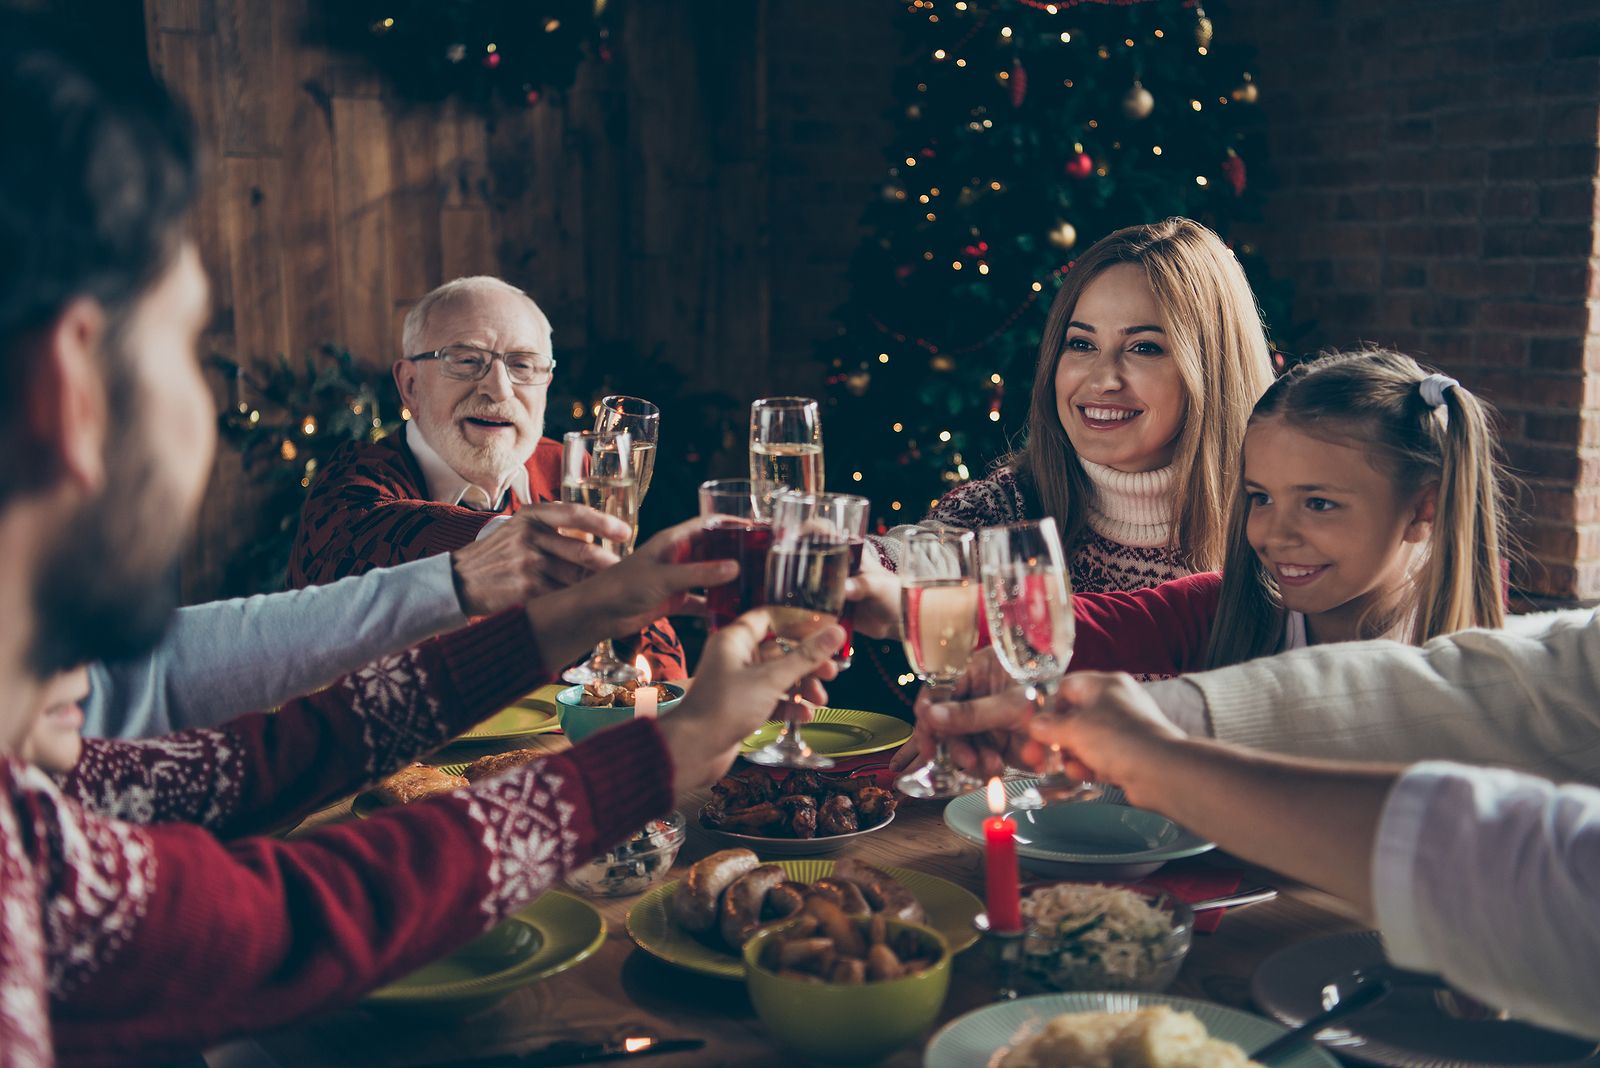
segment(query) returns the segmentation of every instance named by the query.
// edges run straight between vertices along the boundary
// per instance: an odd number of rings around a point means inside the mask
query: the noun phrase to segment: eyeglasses
[[[556,361],[528,352],[497,352],[466,345],[449,345],[435,351],[404,357],[409,361],[438,360],[445,376],[455,380],[476,381],[485,377],[496,360],[504,362],[509,380],[515,385],[532,386],[548,384],[552,379]]]

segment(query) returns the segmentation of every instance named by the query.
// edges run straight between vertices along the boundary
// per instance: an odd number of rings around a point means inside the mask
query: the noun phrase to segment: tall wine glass
[[[575,431],[564,435],[562,461],[562,500],[584,505],[622,520],[632,531],[626,541],[617,543],[603,541],[601,545],[623,556],[636,535],[639,494],[633,467],[633,437],[626,431]],[[608,640],[598,647],[589,661],[564,673],[563,678],[570,682],[601,682],[620,684],[639,678],[637,668],[618,660]]]
[[[773,632],[786,653],[810,636],[838,621],[846,606],[845,585],[850,573],[853,547],[858,554],[860,545],[840,523],[839,516],[853,513],[856,501],[865,506],[864,498],[839,499],[845,495],[783,493],[774,500],[773,545],[767,558],[765,598]],[[835,762],[811,750],[792,721],[786,716],[774,741],[744,756],[750,762],[771,766],[828,768]]]
[[[597,412],[594,429],[598,432],[626,431],[631,437],[631,471],[637,486],[636,510],[641,507],[648,489],[655,462],[660,418],[660,408],[649,400],[621,395],[610,395],[603,398]],[[606,680],[620,661],[616,656],[611,640],[607,638],[597,644],[586,662],[568,669],[561,677],[574,684]],[[637,535],[637,521],[633,520],[630,539],[619,551],[619,555],[631,554]]]
[[[979,533],[979,567],[987,624],[1000,663],[1014,680],[1027,686],[1026,694],[1041,713],[1065,674],[1072,655],[1075,624],[1064,554],[1054,518],[986,529]],[[1047,754],[1043,777],[1012,801],[1015,808],[1036,809],[1059,802],[1099,798],[1100,787],[1067,776],[1059,746],[1052,745]]]
[[[752,404],[749,446],[751,481],[773,481],[790,490],[808,494],[822,493],[824,484],[824,468],[821,421],[818,401],[803,397],[777,397],[757,400]]]
[[[907,659],[936,702],[951,696],[955,682],[965,670],[977,644],[979,596],[973,557],[974,534],[970,531],[949,529],[916,529],[908,534],[906,558],[899,571],[902,593],[902,623]],[[933,759],[896,779],[895,787],[909,796],[919,798],[950,798],[972,791],[982,784],[950,762],[944,738],[937,738]]]

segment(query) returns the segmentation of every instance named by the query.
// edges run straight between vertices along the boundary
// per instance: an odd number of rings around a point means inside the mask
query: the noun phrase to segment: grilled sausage
[[[719,851],[695,863],[675,891],[669,906],[671,916],[681,927],[693,933],[705,933],[717,927],[719,902],[723,893],[733,881],[758,866],[759,860],[753,851],[741,848]]]
[[[834,864],[833,878],[848,881],[857,885],[874,911],[882,912],[893,918],[919,923],[925,919],[925,910],[912,893],[902,884],[881,870],[852,858],[842,858]]]
[[[769,892],[785,880],[785,871],[777,865],[762,865],[743,874],[732,882],[723,896],[720,911],[720,933],[729,948],[739,949],[761,923],[762,906]]]
[[[838,905],[848,916],[869,916],[872,910],[859,887],[854,883],[841,879],[825,877],[815,881],[812,885],[815,892],[819,892],[827,899]]]

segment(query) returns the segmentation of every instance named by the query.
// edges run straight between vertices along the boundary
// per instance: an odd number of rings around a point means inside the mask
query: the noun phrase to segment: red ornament
[[[534,105],[538,103],[541,98],[540,91],[536,90],[529,90],[526,94],[526,100],[529,105]]]
[[[614,59],[614,54],[612,49],[609,44],[602,43],[599,47],[599,57],[602,63],[611,64]]]
[[[903,282],[909,278],[914,272],[914,267],[909,264],[902,264],[895,268],[894,274],[897,281]]]
[[[931,147],[921,149],[920,153],[921,157],[927,159],[931,159],[936,157],[936,153],[935,149]]]
[[[1083,151],[1068,160],[1065,166],[1065,171],[1068,176],[1077,179],[1085,179],[1094,173],[1094,162],[1091,156]]]
[[[1020,108],[1025,101],[1027,90],[1027,72],[1020,59],[1016,59],[1013,64],[1009,81],[1011,104],[1013,108]]]
[[[482,62],[485,67],[491,70],[496,69],[502,61],[499,52],[492,52],[485,55]]]
[[[1246,186],[1246,169],[1244,161],[1230,149],[1228,156],[1222,161],[1221,168],[1224,175],[1232,187],[1236,196],[1242,196]]]

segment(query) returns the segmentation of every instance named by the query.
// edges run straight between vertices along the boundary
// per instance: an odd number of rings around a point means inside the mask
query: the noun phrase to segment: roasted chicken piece
[[[737,833],[765,836],[787,821],[787,812],[776,804],[764,803],[744,808],[725,808],[715,813],[715,822],[707,821],[708,826]],[[704,816],[712,816],[709,807]]]
[[[825,833],[832,835],[855,833],[859,828],[855,804],[847,794],[833,794],[823,802],[818,811],[818,823]]]
[[[830,785],[817,771],[809,769],[798,769],[791,772],[782,783],[781,791],[784,796],[807,795],[816,797],[827,792]]]
[[[797,839],[808,839],[815,836],[819,822],[818,807],[815,798],[808,795],[795,795],[780,799],[777,806],[788,813],[787,826],[789,833]]]
[[[892,792],[876,786],[869,786],[856,793],[855,799],[858,821],[863,828],[873,827],[885,821],[895,811],[897,802]]]
[[[780,796],[775,784],[769,776],[757,774],[746,776],[731,775],[723,777],[712,788],[714,796],[728,809],[742,809],[774,801]]]

